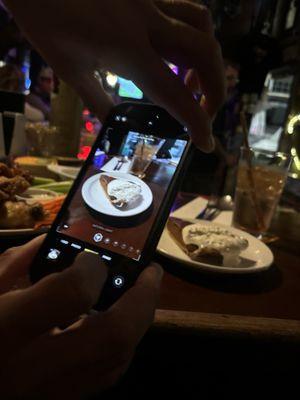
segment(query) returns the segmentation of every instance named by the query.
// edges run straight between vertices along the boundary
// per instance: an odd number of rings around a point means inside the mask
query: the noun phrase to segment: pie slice
[[[175,217],[170,217],[167,224],[167,228],[169,231],[172,238],[187,255],[193,260],[221,266],[221,265],[233,267],[238,265],[240,261],[239,253],[248,247],[248,241],[243,237],[235,234],[225,228],[214,225],[201,224],[201,222],[195,224]]]
[[[141,193],[141,187],[137,183],[129,181],[125,179],[120,178],[116,178],[108,175],[102,174],[99,179],[102,187],[106,195],[111,203],[116,207],[121,208],[125,206],[139,197]]]

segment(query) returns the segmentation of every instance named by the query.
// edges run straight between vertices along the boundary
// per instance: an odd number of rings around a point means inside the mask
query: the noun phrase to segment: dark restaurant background
[[[299,95],[296,90],[299,79],[299,31],[300,21],[298,1],[252,0],[243,0],[203,1],[211,10],[215,25],[216,35],[222,47],[228,89],[226,102],[214,122],[213,130],[217,143],[215,152],[209,156],[197,150],[189,171],[190,179],[183,184],[182,190],[200,192],[208,195],[215,192],[219,194],[227,193],[234,194],[235,175],[242,138],[239,116],[240,111],[245,111],[249,125],[260,106],[260,101],[265,93],[268,78],[277,79],[279,86],[286,75],[291,76],[287,106],[280,122],[285,126],[284,132],[279,139],[278,150],[285,150],[295,146],[295,152],[299,154],[299,141],[286,134],[287,126],[290,119],[299,110]],[[69,93],[50,68],[22,35],[10,15],[0,3],[0,105],[0,112],[5,102],[10,102],[10,111],[24,111],[27,121],[38,122],[50,121],[51,124],[60,126],[61,136],[68,137],[68,146],[61,145],[55,152],[64,156],[74,156],[77,152],[82,159],[86,157],[101,126],[95,115],[73,98],[73,108],[65,104],[66,97],[70,101]],[[148,101],[142,92],[131,82],[107,72],[99,71],[99,78],[117,103],[125,100]],[[169,65],[179,76],[184,77],[185,71],[173,65]],[[296,177],[299,173],[297,159],[293,169]],[[63,119],[59,114],[63,108],[66,114]],[[72,128],[74,135],[69,139],[68,132]],[[274,119],[279,118],[275,109],[274,114]]]
[[[241,110],[245,113],[249,127],[258,112],[263,96],[284,99],[284,111],[281,115],[278,107],[268,118],[281,126],[282,130],[275,149],[291,152],[294,160],[282,200],[286,204],[294,204],[299,193],[300,163],[300,119],[292,119],[300,113],[300,93],[299,89],[300,71],[300,0],[207,0],[202,2],[211,9],[215,25],[216,35],[222,47],[227,84],[227,101],[214,121],[213,130],[217,144],[215,152],[209,155],[196,150],[187,174],[188,178],[183,181],[181,191],[205,194],[234,194],[237,164],[243,139],[239,117]],[[99,398],[115,398],[114,396],[149,398],[154,396],[167,397],[180,396],[187,399],[212,398],[217,395],[245,398],[250,395],[283,393],[290,399],[290,392],[295,385],[294,374],[299,371],[299,344],[273,343],[266,338],[263,342],[258,343],[246,335],[238,340],[234,339],[229,335],[223,338],[202,335],[161,332],[155,326],[147,335],[138,350],[132,365],[118,386]],[[60,126],[62,134],[70,146],[60,145],[54,152],[63,157],[77,157],[82,160],[86,158],[102,124],[59,79],[52,70],[22,35],[12,18],[0,1],[0,112],[7,111],[24,113],[27,122],[46,122]],[[116,102],[148,100],[140,90],[131,83],[115,76],[112,71],[99,72],[99,78]],[[186,72],[179,67],[169,65],[182,78]],[[61,118],[58,110],[66,110],[65,118]],[[275,82],[278,89],[271,88],[270,81]],[[267,147],[274,142],[267,136]]]

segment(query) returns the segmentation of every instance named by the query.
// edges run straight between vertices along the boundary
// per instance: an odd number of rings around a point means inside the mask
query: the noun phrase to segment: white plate
[[[80,167],[76,167],[64,166],[53,164],[51,164],[47,166],[47,169],[51,171],[64,178],[75,179],[77,176],[81,168]]]
[[[201,221],[193,219],[186,219],[186,221],[203,225],[209,225],[223,228],[237,235],[241,235],[247,239],[249,243],[248,248],[241,253],[242,260],[238,267],[226,267],[194,261],[188,257],[172,238],[167,228],[165,228],[159,242],[157,249],[158,252],[169,258],[188,265],[200,271],[217,273],[240,274],[254,273],[268,269],[272,264],[274,259],[271,250],[262,242],[251,235],[245,232],[232,227],[215,223],[208,221]],[[243,261],[244,259],[248,261]]]
[[[118,217],[128,217],[140,214],[149,208],[153,200],[152,192],[148,185],[134,175],[121,173],[116,171],[115,172],[105,173],[99,173],[90,177],[83,185],[82,190],[82,196],[86,204],[94,210],[107,215]],[[117,178],[121,178],[138,184],[141,188],[141,194],[138,199],[122,209],[115,207],[109,200],[99,181],[100,175],[106,175]]]

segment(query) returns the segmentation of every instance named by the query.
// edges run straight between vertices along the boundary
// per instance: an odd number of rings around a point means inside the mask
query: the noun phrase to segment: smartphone
[[[122,103],[113,109],[103,126],[84,164],[50,230],[32,264],[30,274],[32,282],[36,282],[47,275],[69,267],[78,253],[84,251],[96,253],[108,265],[109,276],[95,309],[105,309],[115,302],[127,290],[132,286],[143,269],[151,261],[174,200],[179,182],[183,174],[191,153],[191,144],[187,130],[163,109],[155,105],[138,103]]]

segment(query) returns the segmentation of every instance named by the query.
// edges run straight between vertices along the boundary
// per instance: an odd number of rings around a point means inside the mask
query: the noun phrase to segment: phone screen
[[[164,139],[130,130],[122,138],[111,129],[105,137],[101,149],[97,148],[73,197],[58,223],[56,231],[71,239],[78,239],[82,242],[131,258],[138,261],[144,249],[147,238],[166,194],[186,145],[188,141],[179,139]]]

